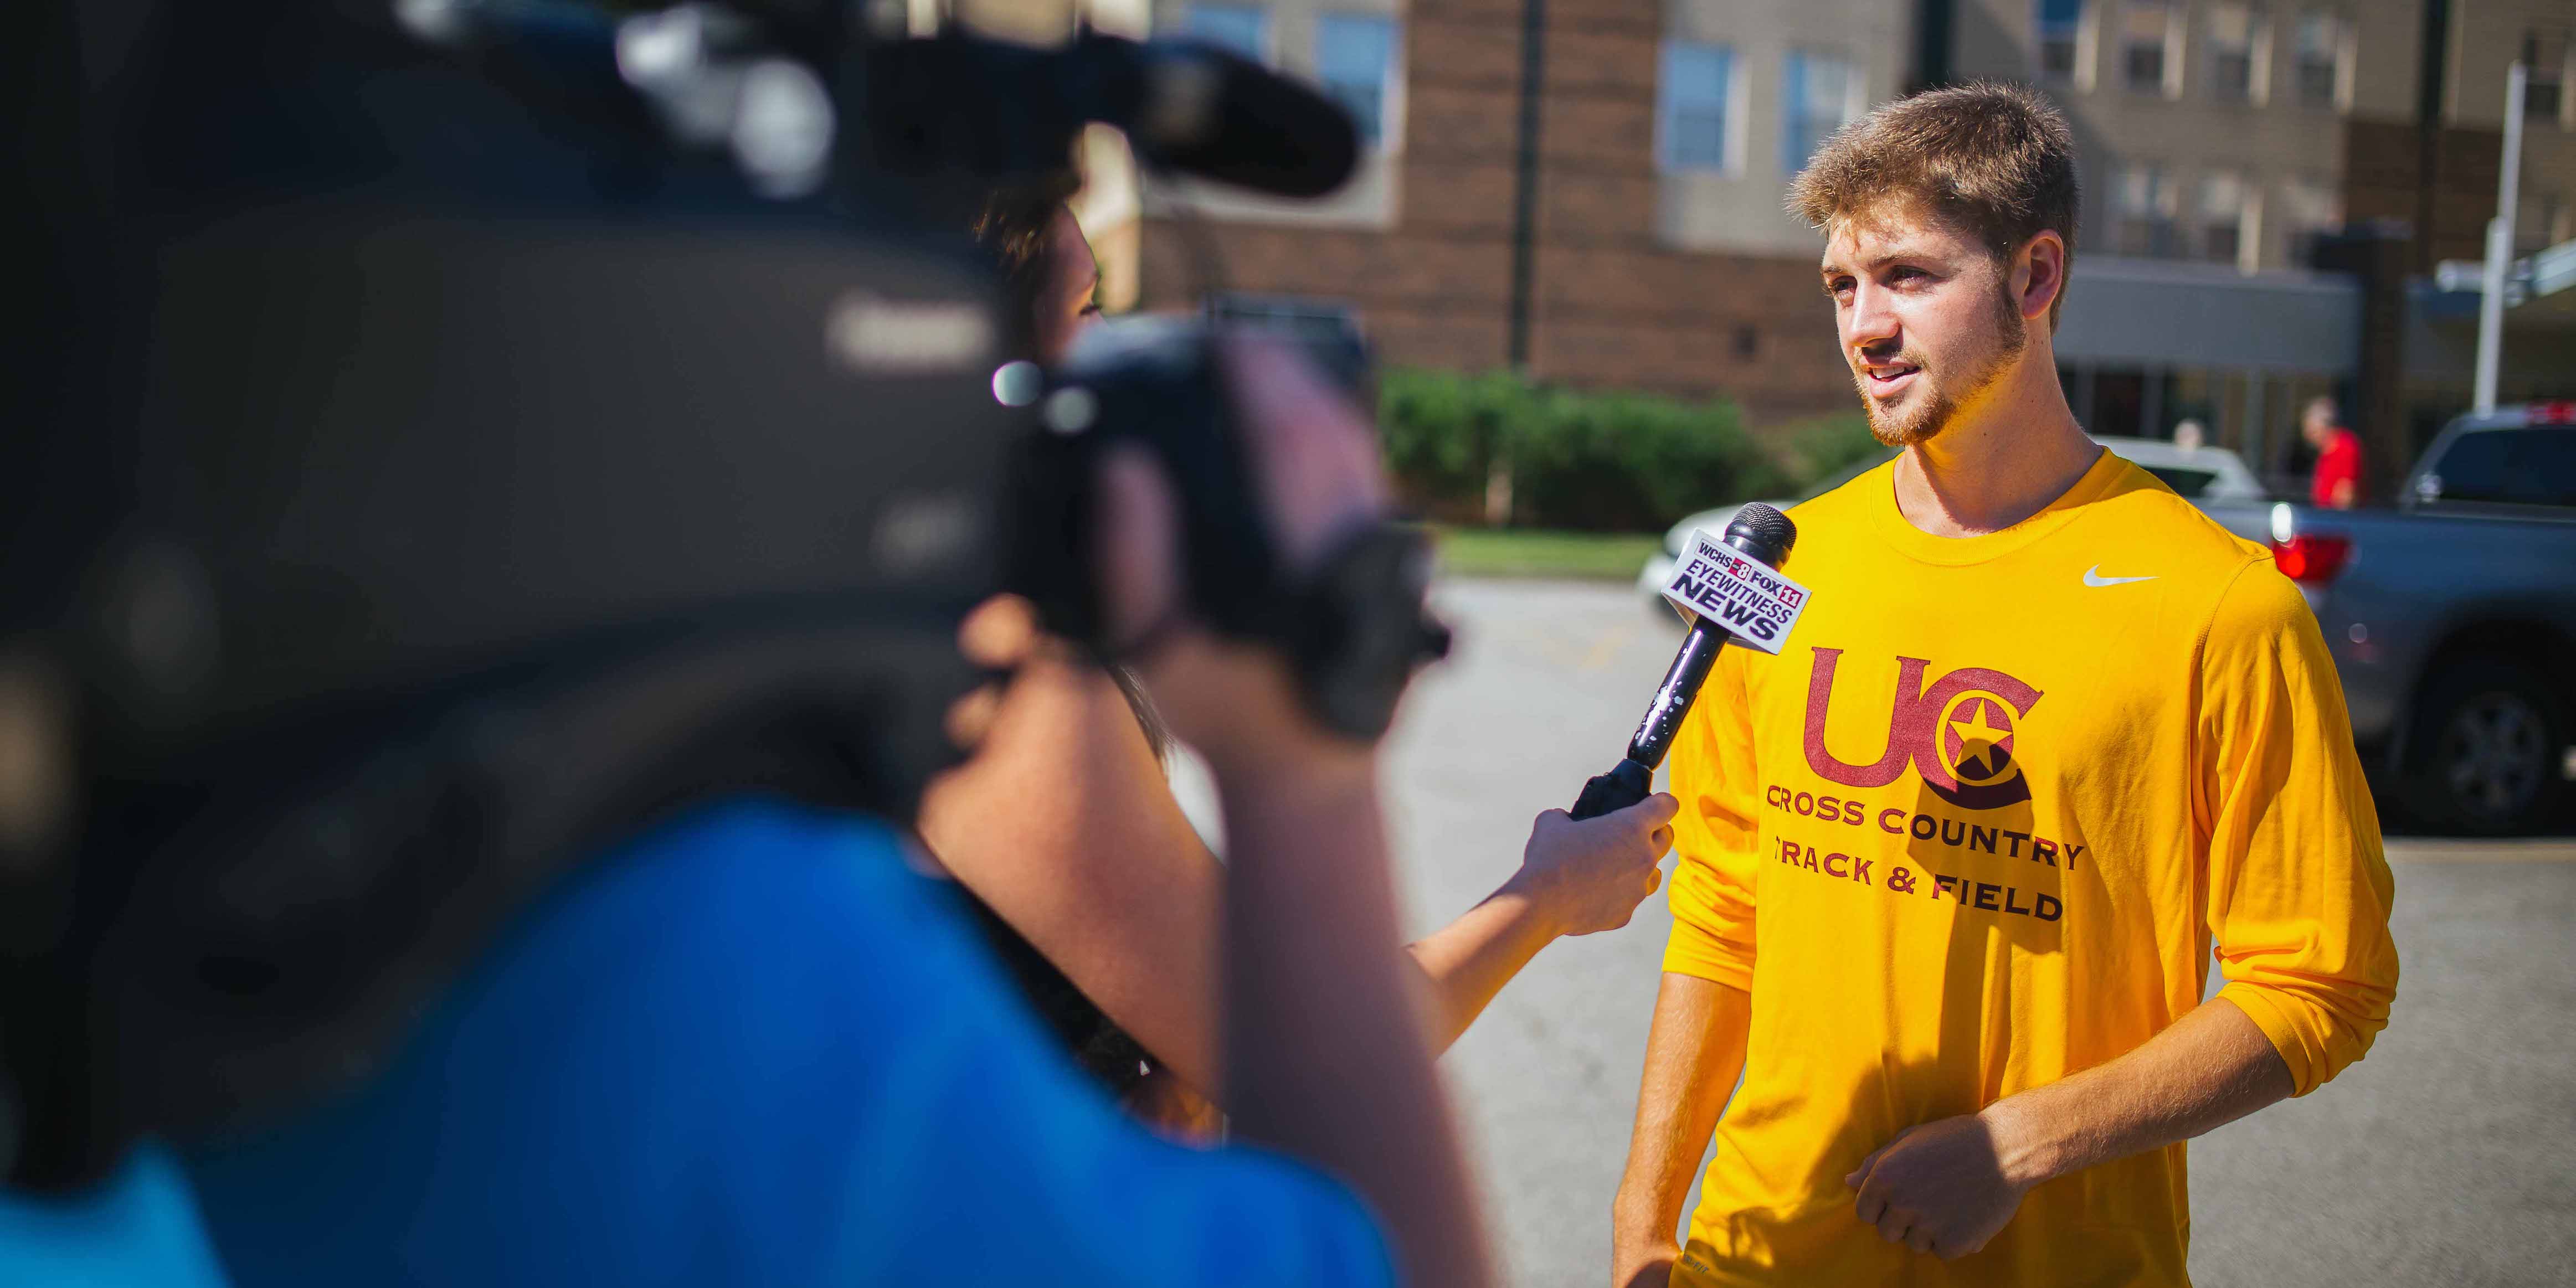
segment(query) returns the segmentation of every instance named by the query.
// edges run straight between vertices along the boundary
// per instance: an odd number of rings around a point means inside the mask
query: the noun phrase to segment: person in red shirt
[[[2302,432],[2305,439],[2318,453],[2312,476],[2311,503],[2323,508],[2352,509],[2362,501],[2362,452],[2357,434],[2340,424],[2337,405],[2332,398],[2322,396],[2309,401],[2302,416]]]

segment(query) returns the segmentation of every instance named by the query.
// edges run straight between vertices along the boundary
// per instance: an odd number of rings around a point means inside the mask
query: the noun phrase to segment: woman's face
[[[1051,366],[1061,362],[1082,330],[1100,315],[1097,296],[1100,275],[1094,255],[1070,209],[1059,209],[1049,225],[1045,250],[1046,277],[1037,299],[1033,330],[1040,362]]]

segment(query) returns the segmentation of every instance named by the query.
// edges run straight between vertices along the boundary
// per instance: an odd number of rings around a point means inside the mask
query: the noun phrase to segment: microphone
[[[1588,779],[1570,813],[1574,819],[1588,819],[1639,803],[1649,794],[1653,772],[1660,766],[1722,647],[1730,642],[1749,643],[1775,654],[1805,602],[1806,591],[1775,573],[1796,541],[1796,524],[1775,508],[1758,502],[1745,505],[1728,525],[1721,542],[1712,543],[1701,533],[1665,594],[1688,602],[1698,613],[1630,743],[1625,757],[1608,772]],[[1727,557],[1725,549],[1761,566],[1758,573]],[[1741,637],[1720,621],[1743,627]]]

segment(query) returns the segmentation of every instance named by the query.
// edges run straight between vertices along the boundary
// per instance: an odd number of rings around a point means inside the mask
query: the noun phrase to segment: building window
[[[1850,61],[1835,56],[1793,51],[1786,58],[1784,68],[1784,127],[1782,161],[1786,169],[1799,172],[1829,136],[1856,115],[1859,80]]]
[[[2169,0],[2124,0],[2121,27],[2121,51],[2124,85],[2134,92],[2164,94],[2168,88],[2169,49],[2173,38],[2174,7]]]
[[[1327,94],[1351,113],[1365,142],[1374,147],[1384,147],[1398,70],[1398,30],[1395,20],[1382,15],[1321,14],[1316,33],[1316,72]]]
[[[2299,15],[2294,42],[2294,72],[2297,101],[2306,106],[2335,106],[2341,101],[2345,38],[2344,22],[2333,14],[2312,11]]]
[[[1664,42],[1661,52],[1658,88],[1658,163],[1667,172],[1735,170],[1738,161],[1731,140],[1734,54],[1728,47],[1676,40]]]
[[[2036,0],[2034,12],[2035,46],[2038,73],[2043,80],[2069,82],[2074,80],[2078,56],[2079,36],[2084,0]]]
[[[2526,123],[2558,124],[2563,108],[2567,55],[2563,36],[2557,43],[2560,47],[2551,58],[2538,34],[2526,34],[2521,58],[2527,70],[2524,103]]]
[[[1229,4],[1191,4],[1185,11],[1183,30],[1189,37],[1229,50],[1249,59],[1266,63],[1270,61],[1268,12],[1261,6]]]
[[[2265,98],[2264,74],[2268,58],[2268,24],[2262,11],[2244,4],[2220,4],[2208,10],[2208,42],[2211,60],[2210,74],[2213,96],[2224,102],[2259,103]]]
[[[2282,222],[2287,234],[2287,255],[2292,264],[2301,267],[2313,267],[2320,242],[2340,231],[2342,223],[2341,203],[2336,189],[2327,182],[2311,179],[2293,179],[2283,184],[2280,189]]]
[[[2242,177],[2231,172],[2212,172],[2202,178],[2199,197],[2200,250],[2204,259],[2212,262],[2234,264],[2239,262],[2245,248],[2245,229],[2247,221],[2247,196]]]
[[[2119,186],[2117,247],[2120,254],[2156,258],[2175,258],[2180,250],[2177,225],[2178,199],[2169,174],[2157,166],[2130,166],[2122,172]]]

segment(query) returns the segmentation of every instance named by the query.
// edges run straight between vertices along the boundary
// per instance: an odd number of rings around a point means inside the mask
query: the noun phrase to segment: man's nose
[[[1851,306],[1844,319],[1845,339],[1848,348],[1859,349],[1896,341],[1901,331],[1890,294],[1871,283],[1863,282],[1855,287]]]

